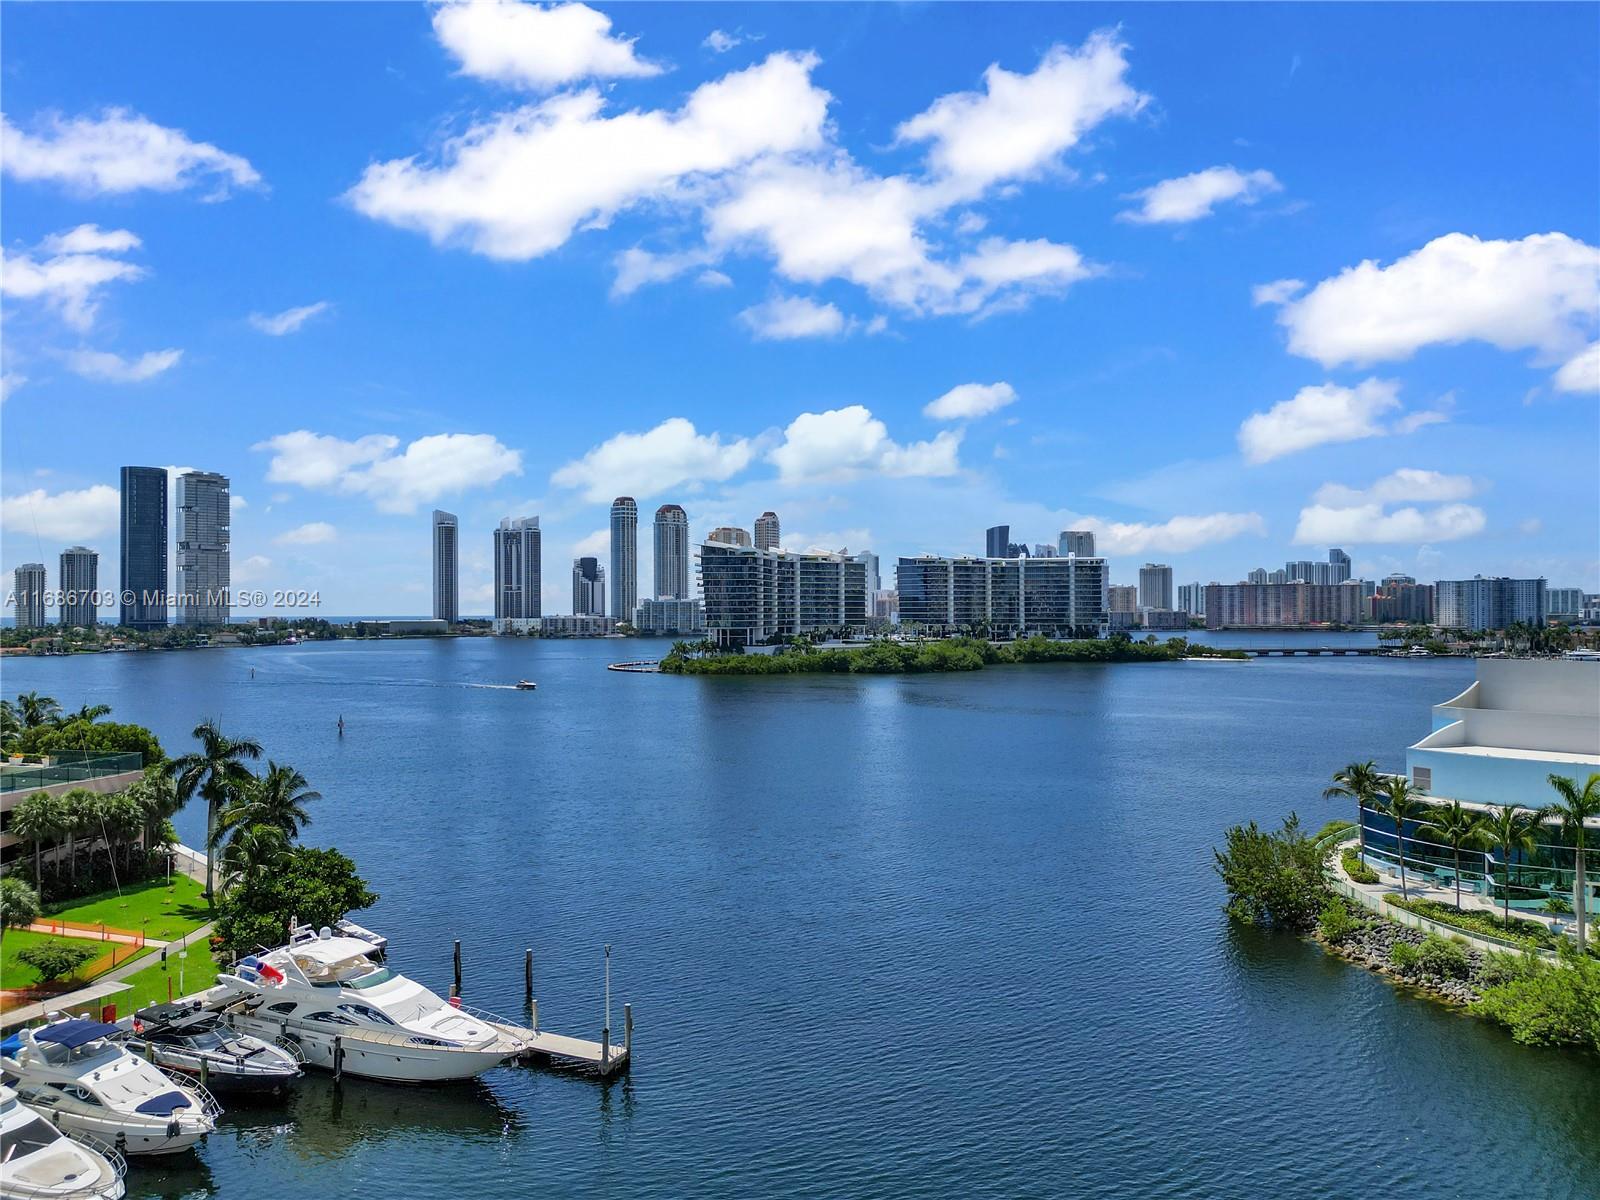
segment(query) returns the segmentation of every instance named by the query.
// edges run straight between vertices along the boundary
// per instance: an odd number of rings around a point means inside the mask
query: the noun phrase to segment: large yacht
[[[47,1115],[59,1129],[73,1135],[85,1134],[133,1154],[164,1154],[187,1150],[213,1129],[221,1110],[205,1089],[192,1083],[180,1083],[115,1040],[124,1034],[117,1026],[80,1018],[61,1018],[40,1027],[24,1029],[0,1043],[0,1076],[28,1106]]]
[[[242,959],[236,973],[219,975],[217,985],[203,996],[207,1007],[223,1011],[235,1028],[263,1039],[293,1042],[309,1065],[392,1082],[439,1082],[472,1078],[527,1049],[518,1027],[449,1002],[383,963],[382,939],[299,927],[287,946]]]
[[[121,1200],[125,1192],[122,1178],[126,1166],[120,1155],[108,1148],[93,1146],[67,1136],[21,1102],[13,1089],[0,1084],[0,1189],[6,1197],[30,1200]]]
[[[197,1077],[217,1092],[278,1093],[302,1074],[299,1059],[284,1048],[234,1030],[221,1015],[204,1009],[195,1001],[150,1005],[119,1024],[130,1031],[123,1044],[162,1067],[189,1077]]]

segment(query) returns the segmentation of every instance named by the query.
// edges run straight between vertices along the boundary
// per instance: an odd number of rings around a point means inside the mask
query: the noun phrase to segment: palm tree
[[[1414,821],[1426,811],[1426,806],[1421,799],[1422,793],[1414,788],[1410,781],[1404,776],[1389,776],[1384,781],[1382,794],[1379,799],[1380,810],[1394,819],[1399,852],[1400,876],[1403,898],[1409,899],[1406,879],[1404,855],[1405,844],[1404,825],[1409,820]]]
[[[1540,826],[1540,814],[1514,805],[1504,805],[1490,811],[1487,821],[1486,833],[1504,857],[1505,887],[1503,911],[1503,921],[1506,927],[1510,927],[1509,900],[1511,888],[1511,858],[1518,851],[1531,855],[1536,849],[1534,831]]]
[[[76,858],[78,841],[85,835],[98,827],[97,814],[98,795],[86,789],[76,787],[61,796],[61,830],[69,850],[69,886],[76,891]]]
[[[16,836],[31,844],[34,858],[34,882],[36,887],[42,886],[42,850],[45,844],[57,841],[62,835],[62,807],[56,798],[43,791],[39,791],[20,802],[11,812],[10,829]]]
[[[54,698],[40,695],[36,690],[18,695],[16,710],[21,719],[24,729],[30,729],[55,722],[60,712],[60,705]]]
[[[122,853],[123,871],[127,872],[131,866],[132,846],[142,833],[144,825],[144,809],[136,799],[125,791],[102,796],[98,806],[99,823],[114,861],[118,850]]]
[[[1573,779],[1551,774],[1547,780],[1562,799],[1544,809],[1543,815],[1558,822],[1564,840],[1570,840],[1574,847],[1574,903],[1576,939],[1580,953],[1585,949],[1587,895],[1585,875],[1586,832],[1585,823],[1600,817],[1600,774],[1591,774],[1581,789]]]
[[[1482,813],[1467,809],[1457,799],[1447,806],[1434,808],[1428,821],[1419,827],[1419,833],[1426,833],[1451,846],[1454,856],[1455,908],[1461,910],[1461,851],[1464,846],[1472,847],[1482,843],[1488,832],[1489,823]]]
[[[175,782],[160,765],[145,769],[143,778],[128,788],[126,793],[140,806],[143,826],[142,840],[147,851],[158,841],[162,826],[183,806]]]
[[[270,825],[259,824],[238,827],[222,855],[224,893],[241,884],[247,884],[264,871],[277,867],[286,859],[289,849],[288,839],[281,828]]]
[[[108,715],[113,711],[109,705],[101,704],[86,705],[81,706],[77,712],[57,717],[57,723],[63,725],[80,721],[91,725],[100,718]]]
[[[26,928],[39,918],[41,910],[40,898],[37,891],[20,878],[13,875],[0,878],[0,938],[8,928]]]
[[[0,700],[0,744],[9,745],[10,742],[23,728],[18,709],[10,700]]]
[[[193,729],[193,735],[201,744],[201,749],[174,760],[167,765],[167,770],[176,782],[179,798],[186,803],[197,792],[207,800],[208,818],[206,899],[214,898],[214,872],[213,849],[215,845],[217,820],[225,804],[235,799],[253,777],[243,762],[259,758],[262,752],[260,743],[249,739],[231,739],[223,734],[215,721],[207,720]]]
[[[1363,810],[1374,805],[1381,783],[1381,777],[1372,760],[1362,762],[1353,762],[1333,774],[1333,785],[1325,789],[1323,795],[1325,799],[1342,798],[1355,799],[1358,804],[1358,835],[1361,851],[1365,852]]]
[[[266,773],[249,785],[241,795],[238,802],[223,813],[217,827],[216,836],[219,841],[231,832],[262,825],[278,828],[290,840],[296,838],[303,828],[312,822],[305,805],[322,798],[320,793],[310,789],[304,776],[296,769],[269,761]]]

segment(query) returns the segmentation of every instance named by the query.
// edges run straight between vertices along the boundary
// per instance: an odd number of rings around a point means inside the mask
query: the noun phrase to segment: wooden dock
[[[611,1044],[608,1030],[602,1031],[602,1040],[597,1042],[554,1033],[546,1030],[515,1025],[500,1018],[491,1017],[492,1023],[525,1045],[525,1049],[515,1057],[516,1061],[536,1063],[554,1067],[573,1067],[595,1071],[604,1079],[627,1068],[631,1060],[632,1010],[630,1005],[624,1005],[624,1037],[621,1047]],[[537,1007],[535,1003],[532,1019],[537,1023]]]

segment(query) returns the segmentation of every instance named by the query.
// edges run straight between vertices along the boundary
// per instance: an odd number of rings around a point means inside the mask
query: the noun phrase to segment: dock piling
[[[623,1007],[624,1013],[624,1053],[631,1060],[631,1045],[633,1026],[633,1017],[631,1003],[625,1003]]]
[[[460,939],[455,939],[453,945],[454,982],[452,989],[452,997],[459,999],[462,994],[462,968],[461,945]]]
[[[533,953],[531,948],[526,948],[524,962],[525,996],[525,1002],[531,1004],[533,1000]]]
[[[333,1068],[334,1080],[336,1084],[342,1082],[342,1066],[344,1054],[341,1035],[335,1035],[333,1050]]]
[[[539,1028],[539,1024],[538,1003],[537,999],[530,999],[529,1004],[531,1023],[531,1027],[534,1032],[538,1032]]]

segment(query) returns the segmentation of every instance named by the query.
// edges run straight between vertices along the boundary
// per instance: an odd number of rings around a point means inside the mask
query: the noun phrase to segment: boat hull
[[[270,1041],[282,1036],[295,1042],[307,1065],[330,1071],[335,1070],[336,1049],[341,1056],[338,1071],[358,1077],[388,1082],[430,1084],[469,1080],[503,1063],[509,1054],[499,1049],[477,1050],[395,1044],[365,1040],[357,1036],[339,1036],[263,1018],[234,1014],[229,1020],[241,1031]]]
[[[180,1124],[176,1133],[170,1132],[171,1125],[142,1124],[136,1125],[71,1109],[40,1107],[41,1111],[64,1133],[70,1136],[88,1135],[129,1155],[151,1156],[182,1153],[196,1146],[210,1130],[210,1125]]]

